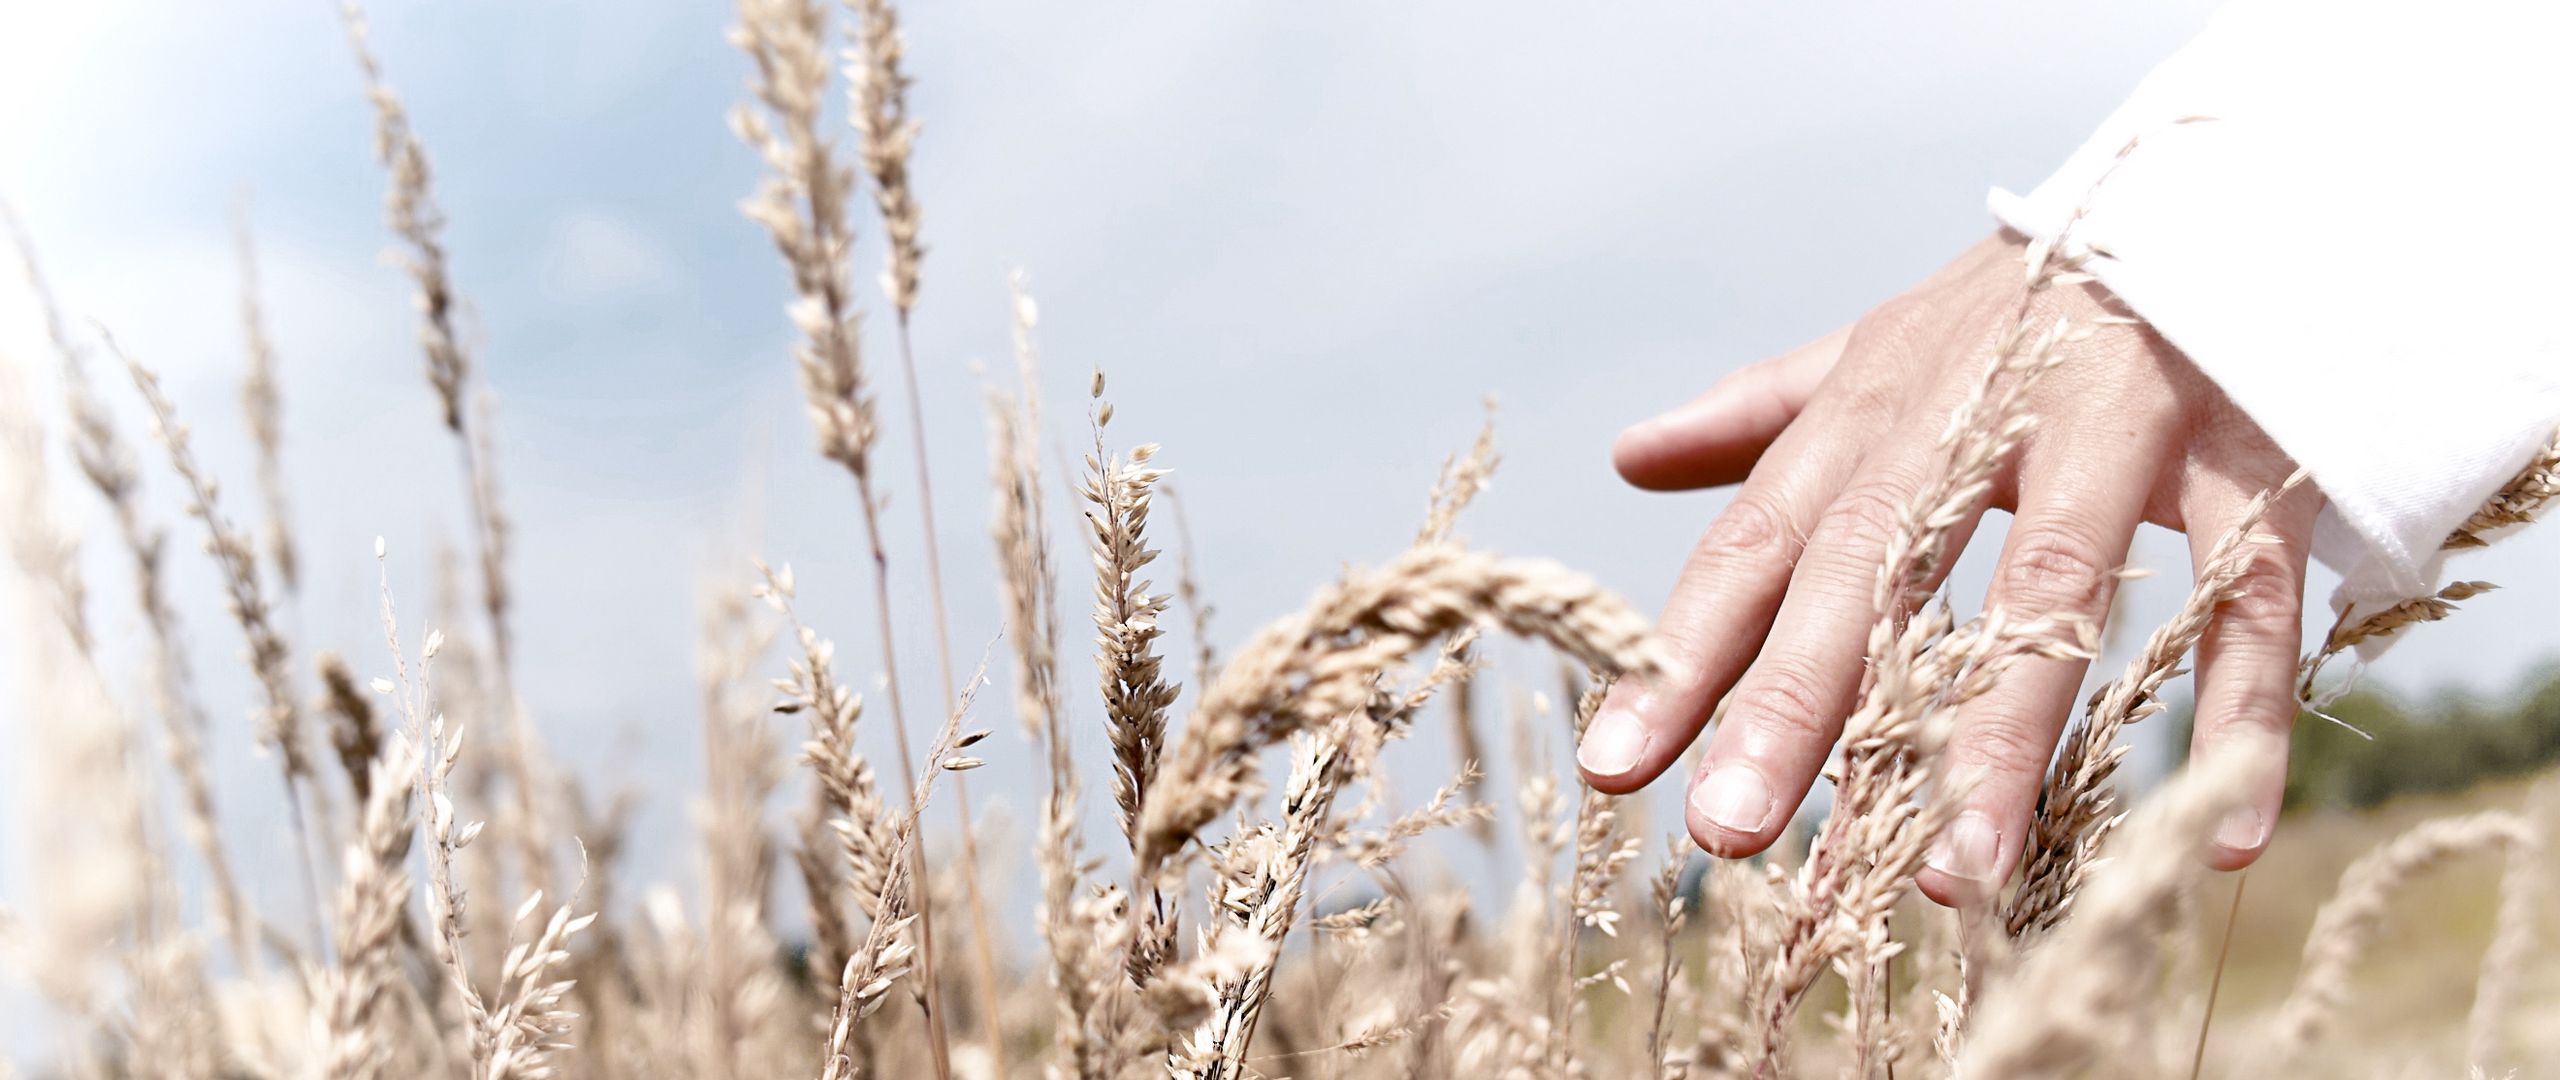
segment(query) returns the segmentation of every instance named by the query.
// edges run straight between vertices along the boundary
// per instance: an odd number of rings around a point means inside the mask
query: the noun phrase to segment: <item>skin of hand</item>
[[[1903,508],[1941,465],[1938,443],[1951,413],[1979,383],[2024,296],[2024,240],[2005,233],[1985,240],[1906,294],[1810,345],[1736,372],[1690,403],[1624,431],[1613,450],[1617,471],[1636,487],[1664,491],[1742,485],[1688,556],[1658,627],[1679,665],[1649,682],[1617,685],[1589,726],[1576,758],[1594,789],[1620,795],[1652,783],[1717,718],[1686,796],[1686,824],[1700,847],[1723,858],[1756,854],[1777,839],[1830,753],[1860,685],[1877,571]],[[2076,612],[2102,624],[2136,529],[2144,521],[2184,532],[2199,561],[2258,493],[2281,487],[2295,466],[2207,377],[2147,326],[2108,326],[2075,346],[2031,390],[2026,410],[2037,419],[1986,501],[2014,514],[1986,602],[2020,618]],[[2246,867],[2266,848],[2281,800],[2308,551],[2320,498],[2307,484],[2275,502],[2261,525],[2253,562],[2198,644],[2194,756],[2249,750],[2264,763],[2243,807],[2219,825],[2208,860],[2219,869]],[[2032,659],[2013,667],[1992,692],[1960,709],[1940,777],[1962,808],[1931,851],[1917,884],[1942,905],[1992,897],[2015,870],[2048,761],[2077,703],[2087,663]],[[2126,314],[2098,285],[2049,288],[2029,309],[2035,324]],[[1979,522],[1980,507],[1950,537],[1960,551]]]

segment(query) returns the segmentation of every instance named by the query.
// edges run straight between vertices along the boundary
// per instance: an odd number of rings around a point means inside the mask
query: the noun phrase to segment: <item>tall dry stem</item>
[[[926,582],[934,621],[937,666],[945,711],[956,708],[953,661],[923,401],[914,356],[912,321],[921,272],[920,211],[910,180],[909,163],[920,125],[908,116],[907,95],[912,81],[903,68],[904,40],[895,6],[886,0],[846,0],[856,19],[854,47],[848,50],[847,77],[853,88],[852,117],[862,161],[890,247],[881,283],[894,311],[915,463]],[[973,954],[993,1073],[1005,1074],[1004,1041],[996,1025],[1002,1016],[990,925],[986,913],[969,785],[966,775],[955,775],[952,782],[960,829],[963,886],[971,920]]]
[[[815,0],[740,0],[731,42],[748,54],[757,71],[750,88],[758,107],[742,106],[732,112],[732,129],[764,159],[768,173],[741,209],[768,231],[792,278],[795,299],[788,309],[804,339],[792,350],[821,455],[844,466],[855,481],[873,572],[877,632],[887,700],[903,773],[911,784],[918,781],[902,703],[891,606],[889,569],[871,453],[878,434],[876,407],[864,370],[849,265],[853,236],[847,213],[854,175],[834,159],[831,142],[820,133],[821,103],[828,85],[825,14]],[[936,1076],[949,1077],[948,1046],[936,968],[930,895],[916,905],[921,979]],[[924,843],[908,846],[917,881],[931,882]]]
[[[375,155],[390,175],[385,197],[386,221],[405,247],[405,264],[415,290],[426,375],[458,454],[492,656],[494,709],[501,731],[499,764],[512,785],[515,845],[527,887],[538,890],[550,884],[551,848],[533,826],[542,816],[546,769],[518,695],[508,565],[513,527],[500,496],[487,396],[474,401],[477,371],[458,324],[459,297],[451,280],[443,234],[446,218],[434,195],[430,162],[403,104],[371,48],[369,23],[359,0],[340,0],[340,14],[374,112]]]
[[[919,952],[905,941],[908,928],[920,928],[914,890],[916,861],[908,851],[919,842],[921,816],[937,777],[946,772],[961,772],[981,764],[977,759],[954,757],[951,751],[977,743],[985,733],[960,734],[960,724],[978,686],[983,682],[983,670],[964,686],[960,699],[962,709],[949,715],[931,748],[932,764],[915,784],[885,862],[889,869],[879,907],[867,934],[844,969],[822,1052],[821,1080],[846,1080],[854,1066],[847,1052],[856,1026],[885,1001],[883,994],[908,972],[907,962]]]
[[[300,594],[300,563],[293,535],[290,501],[282,465],[282,396],[274,345],[268,331],[254,238],[245,203],[235,211],[235,237],[241,284],[242,322],[247,368],[241,387],[242,411],[257,452],[256,478],[267,519],[265,531],[268,558],[287,597]]]
[[[217,482],[204,471],[192,452],[188,428],[178,420],[172,403],[162,390],[158,376],[118,349],[110,337],[106,345],[125,366],[153,418],[154,432],[190,495],[189,511],[207,531],[206,547],[221,570],[229,611],[248,643],[248,660],[264,698],[255,714],[263,741],[276,752],[280,763],[305,893],[317,924],[319,912],[326,910],[310,848],[311,832],[304,822],[306,790],[316,804],[323,790],[311,765],[302,725],[302,712],[290,675],[290,649],[277,626],[253,547],[219,511]]]

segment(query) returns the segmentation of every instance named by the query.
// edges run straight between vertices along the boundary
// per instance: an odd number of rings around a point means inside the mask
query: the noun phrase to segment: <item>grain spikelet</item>
[[[410,881],[406,868],[416,818],[412,797],[418,769],[418,750],[405,736],[396,736],[369,768],[370,780],[356,842],[345,851],[335,914],[336,963],[314,981],[315,1007],[324,1023],[323,1076],[364,1080],[381,1075],[400,1036],[390,1008],[394,983],[401,978],[398,949]]]
[[[1096,659],[1115,760],[1114,795],[1123,832],[1134,842],[1141,805],[1155,776],[1163,746],[1166,716],[1180,689],[1166,683],[1156,645],[1168,599],[1140,576],[1160,553],[1148,547],[1146,534],[1154,486],[1166,473],[1152,464],[1157,448],[1152,444],[1139,445],[1124,459],[1109,450],[1104,438],[1114,410],[1101,395],[1105,381],[1098,370],[1093,378],[1093,449],[1085,461],[1087,471],[1079,492],[1090,507],[1085,514],[1096,577],[1094,620],[1098,630]]]

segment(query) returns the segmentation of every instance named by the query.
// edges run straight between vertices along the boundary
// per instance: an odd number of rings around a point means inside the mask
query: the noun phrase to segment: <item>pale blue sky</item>
[[[1077,445],[1085,371],[1109,370],[1123,439],[1159,442],[1188,506],[1224,643],[1293,606],[1343,564],[1386,558],[1410,535],[1437,460],[1470,437],[1482,394],[1501,396],[1504,469],[1463,530],[1485,547],[1558,557],[1651,606],[1722,495],[1648,496],[1618,486],[1604,456],[1615,428],[1694,393],[1729,368],[1816,336],[1915,280],[1988,229],[1984,191],[2032,184],[2210,10],[2201,0],[2133,6],[1634,2],[1566,10],[1520,3],[1064,4],[949,0],[908,11],[928,261],[917,326],[960,654],[973,658],[994,632],[978,387],[968,365],[1007,357],[1003,268],[1026,266],[1042,306],[1054,442]],[[610,785],[644,788],[667,849],[634,854],[649,876],[686,871],[685,797],[698,781],[693,651],[703,591],[744,585],[750,552],[798,565],[810,613],[866,665],[872,651],[849,485],[811,455],[786,356],[785,279],[764,238],[734,211],[758,167],[723,124],[746,79],[722,4],[446,2],[380,4],[375,43],[433,155],[482,366],[497,394],[500,456],[515,517],[526,695],[557,751]],[[433,540],[459,537],[451,460],[421,379],[404,279],[388,266],[365,105],[332,10],[324,1],[6,3],[0,34],[0,186],[37,233],[65,303],[165,370],[239,516],[249,514],[249,459],[235,403],[241,359],[226,208],[251,192],[285,378],[288,460],[310,580],[294,622],[303,647],[333,646],[378,672],[370,539],[387,534],[412,613],[427,612]],[[2400,686],[2502,686],[2548,654],[2560,543],[2547,534],[2477,558],[2464,573],[2513,586],[2401,648],[2382,675]],[[271,840],[281,825],[238,717],[250,697],[211,577],[156,461],[145,485],[182,538],[174,586],[198,635],[236,833]],[[92,541],[96,615],[124,656],[137,625],[93,498],[65,483],[60,502]],[[2164,576],[2134,589],[2137,620],[2155,619],[2183,589],[2182,549],[2153,535],[2137,553]],[[0,355],[46,367],[15,277],[0,292]],[[24,898],[23,804],[0,806],[0,898]],[[1029,755],[1006,746],[978,786],[1022,821]],[[887,410],[894,510],[910,501],[902,407]],[[1446,770],[1423,748],[1399,772],[1418,787]],[[902,516],[892,556],[913,569],[917,534]],[[14,703],[0,738],[41,733]],[[921,632],[905,640],[919,686],[928,671]],[[866,288],[879,250],[862,222]],[[1956,588],[1978,597],[1979,560]]]

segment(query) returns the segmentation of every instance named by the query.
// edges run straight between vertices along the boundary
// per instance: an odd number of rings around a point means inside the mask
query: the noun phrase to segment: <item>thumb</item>
[[[1702,395],[1677,408],[1624,430],[1615,442],[1613,456],[1616,469],[1630,484],[1652,490],[1679,490],[1732,484],[1743,480],[1764,451],[1793,420],[1840,357],[1849,333],[1843,328],[1796,350],[1734,371]]]

